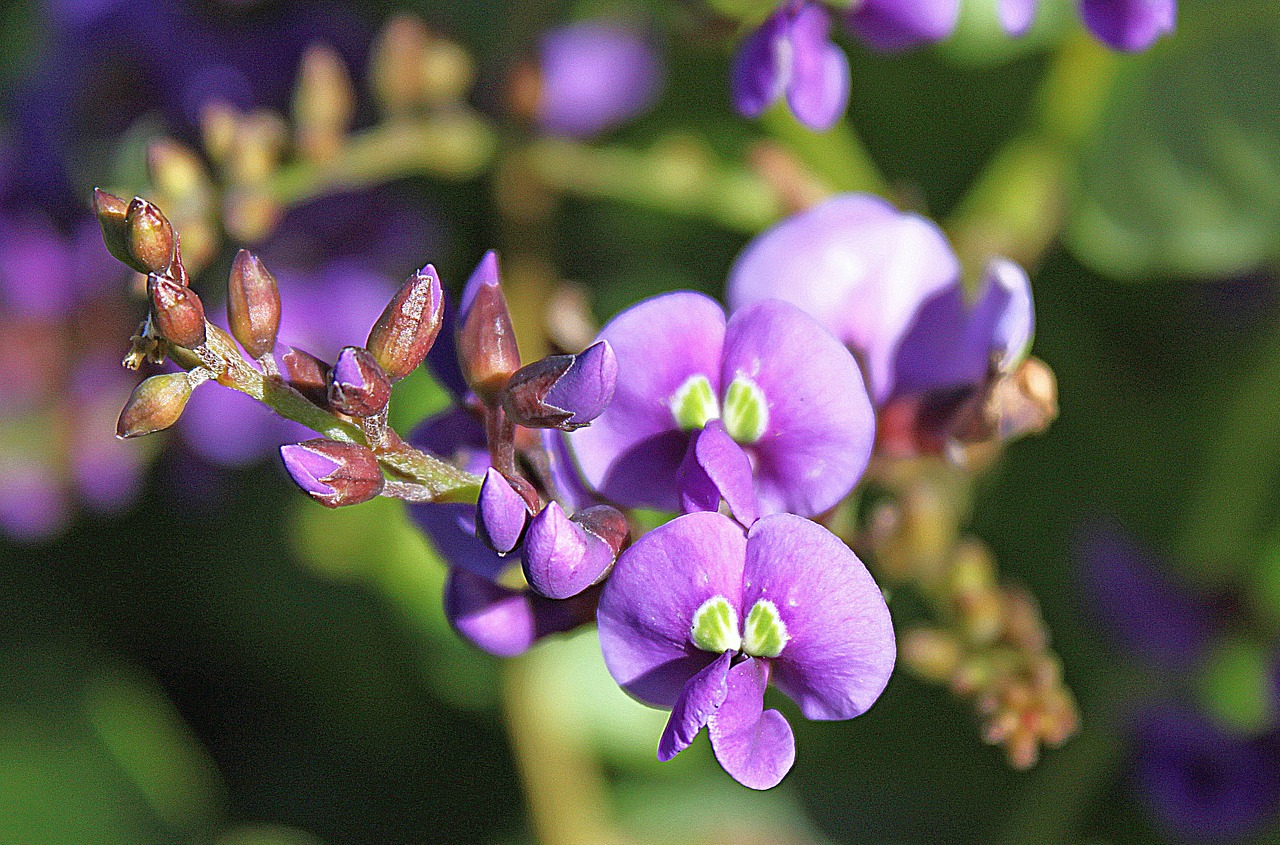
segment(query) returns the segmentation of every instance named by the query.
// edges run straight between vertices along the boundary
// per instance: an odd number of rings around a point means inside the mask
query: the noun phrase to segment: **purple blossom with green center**
[[[826,9],[817,3],[789,1],[778,8],[764,23],[743,41],[734,57],[732,72],[732,95],[737,110],[746,117],[756,117],[784,96],[795,117],[811,129],[822,131],[831,128],[845,111],[849,98],[850,74],[847,56],[829,39],[830,17]]]
[[[875,50],[886,52],[900,51],[943,40],[954,32],[959,18],[960,0],[863,0],[852,5],[845,17],[847,27]]]
[[[551,134],[586,140],[619,125],[649,110],[660,93],[664,74],[660,56],[652,41],[636,30],[620,24],[597,21],[581,21],[552,30],[544,35],[539,46],[540,95],[536,118],[542,129]]]
[[[874,437],[874,417],[857,364],[840,342],[809,316],[788,303],[771,299],[741,310],[727,321],[722,308],[707,296],[690,292],[676,292],[648,299],[618,314],[598,336],[612,345],[620,374],[610,407],[588,427],[566,435],[586,483],[606,498],[626,506],[675,510],[681,507],[679,470],[695,434],[713,420],[720,420],[728,437],[749,455],[761,511],[815,515],[837,504],[855,485],[866,466]]]
[[[728,281],[728,300],[734,313],[772,298],[781,298],[806,311],[850,347],[864,368],[872,397],[878,408],[894,396],[981,383],[994,359],[1003,367],[1011,367],[1027,350],[1033,329],[1031,294],[1025,272],[1011,261],[995,260],[987,270],[980,293],[972,302],[965,296],[959,262],[939,226],[918,215],[901,212],[885,200],[865,194],[844,194],[788,218],[755,238],[737,258]]]
[[[1172,33],[1176,27],[1177,0],[1079,0],[1079,9],[1083,22],[1093,35],[1113,49],[1129,52],[1143,51],[1149,48],[1162,36]],[[998,10],[1001,25],[1010,35],[1021,36],[1028,30],[1033,22],[1039,0],[1000,0]]]
[[[763,709],[764,689],[771,682],[794,701],[808,719],[846,720],[865,712],[885,689],[895,661],[895,641],[890,614],[878,586],[852,551],[824,527],[789,513],[760,518],[747,533],[736,522],[718,513],[704,512],[681,516],[649,532],[621,556],[601,594],[597,618],[602,652],[611,675],[630,694],[648,704],[673,710],[657,749],[659,758],[666,761],[689,745],[705,725],[717,758],[729,774],[748,787],[764,790],[777,784],[791,767],[795,754],[793,731],[779,711]]]

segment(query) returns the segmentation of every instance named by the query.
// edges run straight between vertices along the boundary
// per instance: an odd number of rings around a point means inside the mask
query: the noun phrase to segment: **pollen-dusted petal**
[[[887,52],[905,50],[947,38],[955,29],[959,18],[960,0],[866,0],[853,6],[846,18],[849,27],[874,49]]]
[[[882,198],[864,194],[841,194],[788,218],[756,237],[737,258],[728,281],[728,300],[733,312],[770,298],[787,300],[811,315],[854,351],[865,370],[869,390],[877,407],[888,398],[893,389],[894,362],[902,336],[911,325],[922,300],[960,279],[960,265],[940,227],[921,216],[901,212]]]
[[[698,733],[718,707],[724,702],[728,690],[727,679],[733,654],[725,651],[713,662],[689,679],[679,694],[659,742],[657,757],[662,762],[668,761],[691,744]]]
[[[848,719],[861,714],[875,702],[889,680],[896,654],[892,621],[882,593],[863,564],[839,538],[816,523],[790,514],[779,514],[758,520],[749,533],[742,605],[751,607],[764,598],[773,603],[789,637],[779,656],[771,661],[774,684],[793,699],[809,719]]]
[[[717,511],[722,498],[736,519],[744,526],[748,526],[756,520],[758,513],[750,459],[740,445],[729,437],[720,421],[715,419],[696,435],[680,468],[677,479],[681,493],[681,507],[685,512]]]
[[[689,638],[694,614],[707,600],[719,594],[741,611],[742,569],[747,547],[743,529],[730,519],[717,513],[705,512],[679,517],[647,533],[622,554],[604,585],[597,614],[601,647],[606,665],[616,681],[632,695],[653,706],[672,707],[688,679],[718,657],[695,647]]]
[[[850,71],[847,56],[841,48],[831,42],[829,35],[830,19],[826,8],[814,3],[806,3],[796,12],[791,26],[792,68],[786,91],[787,102],[797,119],[812,130],[823,131],[831,128],[843,114],[848,103],[850,87]]]
[[[792,728],[778,710],[763,710],[763,695],[768,682],[769,669],[765,661],[749,658],[728,670],[727,693],[721,705],[708,719],[709,736],[717,761],[738,782],[752,789],[763,790],[777,785],[791,769],[795,758],[795,744]]]
[[[1177,0],[1080,0],[1080,11],[1084,23],[1094,35],[1109,46],[1117,50],[1134,52],[1148,49],[1162,36],[1173,32],[1176,24]]]
[[[679,504],[675,476],[690,437],[678,429],[667,401],[694,374],[706,375],[715,393],[719,393],[720,360],[723,347],[725,317],[719,305],[704,294],[677,292],[648,299],[620,313],[605,326],[598,337],[612,346],[620,375],[609,407],[589,426],[567,435],[585,481],[607,498],[624,505],[676,510]]]
[[[813,318],[789,303],[771,299],[743,309],[732,316],[726,333],[722,384],[745,378],[755,384],[767,404],[767,427],[751,448],[756,460],[756,487],[762,513],[785,511],[810,516],[833,507],[854,487],[867,465],[874,438],[874,413],[858,367],[848,350]]]

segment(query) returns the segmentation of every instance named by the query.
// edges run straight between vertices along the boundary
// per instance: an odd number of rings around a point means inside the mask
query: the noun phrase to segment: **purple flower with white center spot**
[[[734,312],[771,298],[785,299],[812,315],[852,349],[864,368],[872,397],[878,408],[898,395],[916,395],[928,390],[980,384],[986,377],[994,354],[1003,370],[1012,367],[1028,348],[1033,328],[1031,294],[1025,272],[1013,262],[998,259],[990,264],[978,299],[971,306],[965,298],[960,265],[944,234],[934,223],[914,214],[900,212],[881,198],[861,194],[839,195],[777,224],[753,240],[737,258],[728,283],[728,299]]]
[[[790,304],[772,299],[741,310],[727,321],[721,306],[700,293],[678,292],[647,299],[614,317],[599,334],[614,348],[620,374],[611,405],[591,426],[566,435],[586,482],[607,499],[629,506],[677,510],[681,504],[677,475],[694,433],[716,418],[750,456],[761,513],[789,512],[813,516],[835,505],[850,491],[864,471],[874,437],[873,414],[857,364],[840,342],[809,316]]]
[[[660,93],[663,79],[662,63],[655,45],[642,34],[627,26],[599,21],[582,21],[552,30],[544,35],[539,46],[540,95],[536,115],[537,122],[547,133],[578,139],[588,139],[628,121],[650,109]]]
[[[732,92],[736,109],[746,117],[757,117],[784,95],[795,117],[811,129],[822,131],[831,128],[845,111],[849,98],[850,74],[847,56],[829,39],[830,19],[828,12],[818,3],[791,1],[781,6],[757,29],[742,42],[734,58],[732,73]]]
[[[597,618],[604,660],[613,677],[629,694],[653,706],[673,709],[659,745],[659,758],[666,761],[689,745],[701,727],[707,726],[716,757],[729,774],[748,787],[764,789],[778,784],[794,760],[794,739],[789,725],[777,711],[763,711],[763,690],[770,681],[793,700],[808,719],[825,720],[851,719],[869,709],[887,684],[895,659],[895,642],[889,610],[874,580],[851,550],[825,528],[789,513],[760,518],[747,533],[729,517],[707,511],[678,517],[645,535],[621,556],[601,594]]]
[[[873,49],[884,52],[900,51],[943,40],[954,32],[959,18],[960,0],[865,0],[853,4],[845,19],[847,26]]]

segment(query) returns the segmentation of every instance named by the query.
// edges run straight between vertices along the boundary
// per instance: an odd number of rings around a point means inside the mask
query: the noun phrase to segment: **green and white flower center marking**
[[[668,400],[674,419],[682,431],[694,431],[702,429],[710,420],[719,418],[721,414],[719,403],[709,380],[705,375],[696,374],[689,377]]]
[[[758,442],[766,431],[769,418],[768,404],[764,392],[754,381],[743,375],[738,375],[731,382],[725,395],[723,418],[726,431],[734,440],[741,444],[748,445]]]
[[[752,607],[747,616],[744,635],[742,639],[742,652],[754,657],[773,658],[780,655],[790,638],[789,634],[776,605],[768,599],[759,599]]]
[[[739,622],[738,613],[726,598],[717,594],[703,602],[694,615],[690,633],[691,640],[699,649],[718,654],[728,651],[739,651],[742,646],[742,638],[739,632]]]

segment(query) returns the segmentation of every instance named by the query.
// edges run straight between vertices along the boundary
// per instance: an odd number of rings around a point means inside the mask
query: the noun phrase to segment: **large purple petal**
[[[1210,608],[1184,584],[1178,583],[1168,565],[1126,531],[1109,522],[1096,520],[1080,529],[1075,545],[1085,597],[1103,627],[1134,655],[1159,667],[1182,671],[1190,670],[1205,654],[1215,627]]]
[[[690,292],[676,292],[648,299],[620,313],[603,328],[598,339],[607,340],[615,352],[619,377],[610,406],[589,426],[567,435],[586,482],[606,497],[627,506],[645,506],[675,511],[679,506],[675,478],[690,436],[677,428],[668,400],[688,378],[698,373],[707,377],[713,390],[718,393],[725,320],[721,307],[707,296]]]
[[[781,45],[787,37],[789,15],[785,7],[778,9],[740,44],[734,56],[731,75],[732,94],[736,110],[745,117],[757,117],[781,96],[790,73],[790,67],[784,67],[782,61],[785,50]]]
[[[735,311],[769,298],[785,299],[810,314],[855,351],[864,368],[872,398],[878,406],[893,390],[894,363],[902,337],[911,325],[922,300],[958,281],[961,268],[942,231],[932,222],[914,214],[901,213],[884,199],[864,194],[846,194],[835,197],[779,223],[753,240],[735,261],[728,284],[729,305]]]
[[[694,438],[679,471],[682,509],[687,512],[718,510],[722,498],[736,519],[745,526],[751,525],[758,517],[757,502],[751,462],[745,451],[727,434],[721,421],[712,419]]]
[[[955,29],[959,16],[960,0],[865,0],[853,7],[846,17],[847,25],[873,49],[884,51],[897,51],[916,47],[947,38]]]
[[[647,703],[664,707],[673,706],[687,681],[714,659],[715,655],[696,649],[690,638],[694,613],[707,600],[718,595],[739,609],[746,544],[742,529],[730,519],[716,513],[704,512],[679,517],[649,532],[622,554],[604,587],[597,614],[602,653],[611,675],[628,693]]]
[[[892,621],[882,593],[863,564],[841,540],[821,526],[788,513],[763,518],[749,531],[742,606],[747,614],[758,599],[773,602],[790,638],[779,656],[772,661],[775,685],[795,701],[809,719],[848,719],[865,712],[885,689],[897,656]]]
[[[1039,0],[998,0],[998,6],[997,10],[1000,23],[1005,32],[1012,36],[1019,37],[1025,34],[1030,28],[1034,20]]]
[[[763,696],[768,680],[768,665],[763,661],[750,657],[729,670],[726,696],[722,704],[711,716],[708,723],[710,740],[718,762],[737,781],[747,787],[760,790],[772,788],[782,780],[792,767],[795,757],[794,735],[788,721],[776,710],[763,711]]]
[[[735,312],[727,327],[721,384],[729,385],[734,378],[747,377],[762,390],[768,402],[768,421],[762,438],[751,447],[757,459],[756,483],[762,513],[785,511],[811,516],[833,507],[853,488],[867,465],[874,439],[874,413],[858,367],[848,350],[813,318],[789,303],[772,299]]]
[[[815,4],[804,4],[796,14],[791,27],[792,69],[786,92],[788,103],[798,120],[813,130],[824,131],[831,128],[843,114],[848,103],[850,84],[850,73],[847,55],[829,40],[830,19],[825,9]]]
[[[698,733],[724,701],[728,691],[727,681],[734,652],[726,651],[687,682],[674,705],[669,719],[660,738],[657,756],[662,763],[668,761],[691,744]]]
[[[1140,51],[1148,49],[1162,36],[1173,31],[1176,24],[1177,0],[1080,0],[1080,11],[1084,23],[1095,36],[1114,49],[1125,51]]]

